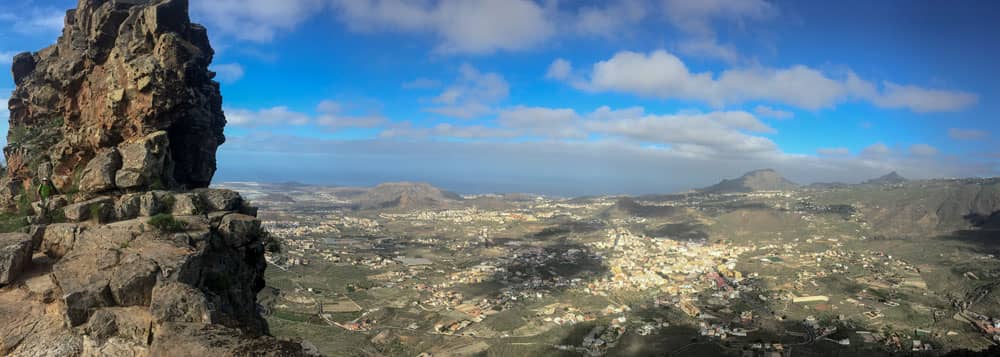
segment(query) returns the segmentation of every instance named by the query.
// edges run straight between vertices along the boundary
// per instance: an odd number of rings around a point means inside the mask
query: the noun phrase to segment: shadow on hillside
[[[963,217],[973,228],[955,231],[949,234],[943,235],[942,238],[960,242],[972,245],[974,250],[983,254],[1000,254],[1000,210],[988,215],[973,213],[968,214]]]
[[[480,282],[469,284],[468,291],[495,297],[505,297],[518,296],[518,301],[524,297],[535,298],[538,293],[545,295],[565,290],[575,285],[585,284],[597,276],[602,276],[610,270],[601,257],[595,255],[589,247],[573,243],[560,243],[544,247],[530,247],[517,249],[508,256],[502,258],[498,261],[486,261],[482,263],[495,266],[494,272]]]

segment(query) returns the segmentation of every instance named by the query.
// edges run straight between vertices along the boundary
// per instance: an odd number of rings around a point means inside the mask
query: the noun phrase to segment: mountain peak
[[[797,188],[798,185],[786,179],[773,169],[768,168],[751,171],[736,179],[724,180],[717,184],[701,190],[702,192],[711,193],[723,193],[742,192],[765,191],[784,190]]]
[[[903,183],[908,181],[907,179],[900,175],[895,171],[890,172],[890,173],[875,179],[872,179],[865,182],[865,184],[873,184],[877,185],[892,184],[896,184]]]

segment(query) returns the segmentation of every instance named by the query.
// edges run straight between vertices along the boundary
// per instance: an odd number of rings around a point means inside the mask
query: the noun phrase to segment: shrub
[[[148,222],[153,227],[162,232],[180,232],[187,228],[187,222],[178,221],[170,214],[165,213],[156,215],[150,218]]]

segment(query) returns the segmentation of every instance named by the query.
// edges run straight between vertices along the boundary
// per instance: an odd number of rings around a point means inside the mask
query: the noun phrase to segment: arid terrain
[[[264,227],[282,243],[268,254],[267,287],[259,296],[274,335],[302,337],[327,355],[529,356],[534,355],[884,355],[916,351],[936,356],[960,349],[982,351],[997,343],[996,325],[1000,312],[997,206],[1000,201],[1000,179],[907,181],[890,176],[864,184],[796,186],[768,169],[701,190],[669,195],[562,198],[523,194],[459,196],[424,184],[396,183],[370,188],[326,187],[295,184],[226,183],[219,186],[239,191],[259,207]]]

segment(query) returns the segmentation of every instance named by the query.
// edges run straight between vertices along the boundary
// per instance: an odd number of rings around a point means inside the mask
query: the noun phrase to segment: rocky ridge
[[[212,55],[205,28],[189,22],[187,0],[80,0],[78,8],[67,13],[65,30],[56,45],[37,52],[17,55],[12,66],[17,88],[11,98],[9,144],[4,150],[9,166],[0,188],[0,204],[7,209],[6,216],[21,216],[27,227],[0,237],[0,356],[232,356],[255,355],[292,356],[308,354],[301,343],[270,338],[266,321],[259,315],[256,295],[264,286],[264,251],[269,239],[256,217],[256,210],[234,191],[206,188],[215,172],[215,150],[224,140],[220,90],[208,68]],[[51,195],[43,195],[42,184]]]

